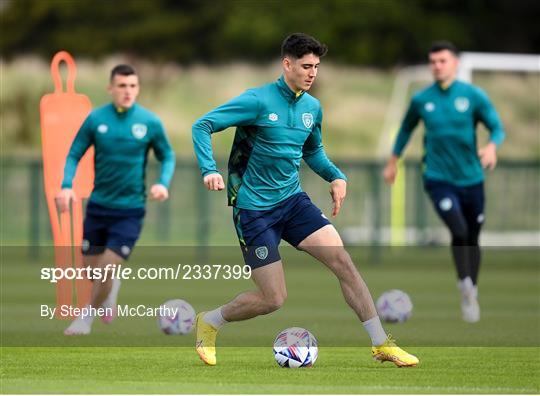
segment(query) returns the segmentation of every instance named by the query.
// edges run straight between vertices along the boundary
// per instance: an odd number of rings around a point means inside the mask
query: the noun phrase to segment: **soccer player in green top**
[[[453,258],[457,271],[459,288],[461,295],[462,319],[468,322],[477,322],[480,318],[480,310],[477,298],[478,292],[477,286],[481,255],[479,244],[479,234],[485,218],[484,211],[484,177],[483,168],[494,169],[497,161],[496,149],[504,141],[505,134],[498,115],[485,92],[475,86],[455,79],[458,66],[458,51],[451,42],[435,42],[429,52],[429,63],[435,82],[413,96],[394,144],[393,153],[384,170],[384,178],[390,185],[394,182],[397,172],[397,162],[410,138],[415,127],[421,119],[425,125],[424,148],[424,186],[438,215],[446,225],[451,233]],[[477,151],[476,126],[480,121],[490,130],[490,140],[486,146]]]
[[[67,211],[71,200],[77,199],[72,189],[72,183],[78,163],[89,147],[93,145],[95,150],[94,164],[95,168],[94,188],[86,208],[82,247],[85,266],[104,268],[108,264],[119,264],[128,258],[140,234],[145,213],[145,171],[149,149],[153,150],[157,158],[162,164],[159,180],[150,188],[150,198],[159,201],[168,200],[168,190],[175,166],[175,155],[170,145],[161,122],[156,115],[136,103],[139,92],[139,79],[134,69],[128,65],[117,65],[111,72],[109,90],[113,102],[93,110],[86,119],[76,135],[67,157],[62,188],[57,197],[57,203],[61,211]],[[120,283],[120,279],[111,279],[110,273],[104,282],[96,279],[93,283],[92,294],[88,312],[96,312],[91,309],[105,308],[105,314],[100,318],[106,323],[110,323],[116,315],[116,301]],[[89,334],[95,315],[89,314],[75,319],[65,331],[65,335]]]
[[[205,185],[210,190],[217,191],[225,189],[223,179],[216,166],[212,152],[211,135],[232,126],[237,127],[228,167],[228,198],[233,210],[234,223],[246,264],[252,268],[252,276],[258,290],[242,293],[226,304],[211,311],[198,313],[196,327],[196,349],[202,360],[209,365],[216,365],[215,343],[218,329],[226,323],[244,320],[270,313],[280,308],[286,299],[285,277],[278,249],[281,238],[325,264],[338,278],[346,301],[358,316],[371,339],[373,358],[382,361],[391,361],[399,366],[415,366],[419,360],[398,347],[383,329],[369,291],[347,252],[337,231],[301,189],[298,170],[302,159],[319,175],[330,184],[330,191],[334,205],[332,216],[339,214],[346,192],[346,177],[327,157],[323,148],[321,135],[322,113],[319,101],[307,93],[316,78],[321,58],[327,51],[326,47],[307,34],[297,33],[287,37],[282,44],[282,62],[283,74],[277,81],[247,91],[203,116],[193,124],[193,142]]]

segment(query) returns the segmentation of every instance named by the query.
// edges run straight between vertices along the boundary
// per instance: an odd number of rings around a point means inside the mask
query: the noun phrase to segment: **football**
[[[376,306],[379,316],[383,321],[391,323],[400,323],[404,322],[410,318],[412,314],[413,305],[408,295],[404,292],[400,290],[395,289],[384,292],[378,299],[376,303]]]
[[[311,367],[315,362],[318,356],[318,346],[316,338],[308,330],[297,327],[292,327],[284,330],[278,334],[274,341],[273,351],[276,362],[282,367],[292,368],[307,367]]]
[[[160,313],[158,316],[158,326],[165,334],[172,335],[182,335],[190,333],[192,331],[195,321],[195,311],[191,305],[185,301],[180,299],[173,299],[166,302],[160,306]]]

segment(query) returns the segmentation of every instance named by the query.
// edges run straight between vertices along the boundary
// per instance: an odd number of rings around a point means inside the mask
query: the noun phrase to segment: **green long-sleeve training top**
[[[299,169],[302,158],[318,174],[328,182],[338,179],[346,180],[346,176],[329,160],[323,148],[321,134],[322,110],[319,101],[305,92],[297,94],[290,89],[282,77],[275,82],[247,91],[203,116],[193,124],[192,134],[195,151],[203,177],[212,173],[218,173],[212,150],[211,134],[233,126],[237,127],[228,165],[228,179],[227,183],[229,204],[238,208],[254,210],[265,210],[270,209],[289,197],[302,191],[299,178]]]
[[[444,89],[436,82],[413,96],[397,136],[393,150],[395,156],[400,156],[420,119],[422,119],[425,127],[424,144],[424,178],[446,182],[459,186],[467,186],[476,184],[484,180],[483,170],[477,152],[476,128],[477,122],[482,122],[490,132],[490,141],[499,146],[505,138],[505,133],[499,117],[485,92],[473,85],[459,81],[454,81],[448,88]]]
[[[103,206],[115,209],[124,209],[144,207],[146,198],[145,189],[145,171],[149,149],[152,148],[156,157],[161,163],[161,171],[158,183],[168,188],[174,172],[175,164],[175,155],[168,140],[161,122],[156,115],[136,103],[126,111],[118,111],[112,103],[93,110],[85,120],[74,139],[66,160],[62,188],[72,188],[72,183],[78,163],[89,147],[93,144],[95,151],[95,171],[94,188],[89,200]]]

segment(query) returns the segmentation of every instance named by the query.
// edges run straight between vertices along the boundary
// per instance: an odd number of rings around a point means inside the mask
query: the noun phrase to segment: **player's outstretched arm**
[[[198,119],[192,126],[192,137],[194,149],[203,178],[206,180],[207,176],[218,174],[217,165],[213,156],[211,137],[213,133],[219,132],[233,126],[239,126],[252,125],[258,117],[259,103],[257,96],[252,90],[248,90],[241,95],[218,107]],[[208,189],[213,189],[208,186],[219,187],[217,176],[208,177],[208,183],[204,182]],[[219,175],[222,184],[223,179]]]
[[[409,141],[415,128],[420,120],[419,103],[416,96],[413,97],[406,112],[395,140],[392,151],[392,155],[383,171],[383,177],[387,184],[392,185],[394,182],[397,175],[397,162],[402,153]]]
[[[491,170],[495,168],[497,161],[496,149],[501,145],[505,138],[505,132],[502,123],[498,114],[486,93],[479,89],[477,91],[477,104],[475,108],[475,117],[476,117],[483,122],[490,132],[490,142],[479,150],[478,154],[483,168]]]
[[[159,180],[150,188],[150,199],[161,202],[167,200],[169,196],[168,190],[175,171],[176,160],[176,156],[174,152],[160,120],[156,120],[155,127],[155,132],[152,139],[152,147],[157,158],[161,163],[161,168]]]
[[[176,164],[176,156],[162,124],[160,120],[156,119],[153,128],[152,140],[151,144],[157,159],[161,164],[161,170],[159,178],[150,190],[150,198],[160,201],[166,200],[169,196],[168,191],[171,181],[173,177]],[[152,190],[153,188],[157,195],[152,194]]]
[[[347,178],[343,172],[327,157],[322,142],[322,133],[321,129],[322,121],[322,110],[320,110],[317,117],[312,131],[305,142],[302,151],[302,158],[312,170],[325,180],[330,183],[337,179],[347,180]]]
[[[55,199],[58,209],[61,212],[69,211],[71,202],[76,202],[77,199],[72,187],[73,180],[75,176],[79,161],[93,143],[91,114],[85,120],[76,135],[73,141],[67,156],[64,168],[64,175],[61,186],[61,190],[56,194]]]
[[[88,149],[93,143],[93,136],[91,114],[85,120],[76,135],[73,141],[67,156],[64,168],[64,175],[61,186],[62,189],[72,189],[72,185],[79,162]]]

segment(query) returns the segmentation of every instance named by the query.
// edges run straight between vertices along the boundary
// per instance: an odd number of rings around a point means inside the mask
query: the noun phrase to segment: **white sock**
[[[102,304],[102,307],[107,308],[113,308],[114,305],[116,305],[117,298],[121,284],[121,280],[114,278],[112,280],[112,285],[109,294],[106,299]]]
[[[468,297],[473,295],[474,291],[474,286],[471,277],[467,277],[463,279],[458,281],[458,287],[461,293],[462,297]]]
[[[387,335],[382,326],[379,316],[376,316],[362,323],[365,329],[368,333],[371,339],[373,346],[379,346],[383,344],[387,339]]]
[[[210,311],[207,312],[203,317],[204,321],[212,326],[217,329],[226,323],[228,323],[223,317],[221,311],[222,306],[217,308],[217,309]]]

